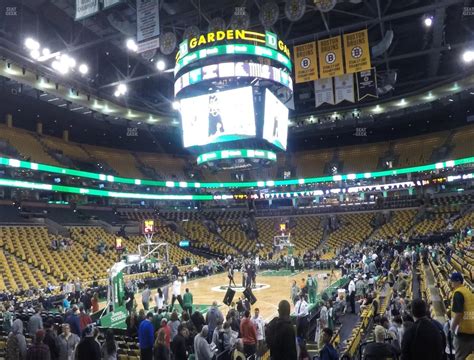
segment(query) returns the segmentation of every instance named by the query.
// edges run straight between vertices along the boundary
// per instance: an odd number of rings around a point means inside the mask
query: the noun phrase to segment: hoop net
[[[285,247],[292,247],[294,246],[292,242],[291,244],[291,234],[286,234],[288,235],[282,235],[274,236],[274,246],[280,249],[281,250]]]

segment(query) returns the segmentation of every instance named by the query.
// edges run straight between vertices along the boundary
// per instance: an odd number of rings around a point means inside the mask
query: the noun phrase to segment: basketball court
[[[272,272],[270,271],[261,271],[257,276],[257,287],[252,290],[258,301],[251,308],[258,307],[262,316],[266,319],[270,319],[277,315],[277,309],[279,301],[285,299],[289,301],[292,306],[293,312],[293,305],[290,299],[290,290],[293,280],[296,280],[299,286],[303,278],[307,278],[308,273],[317,278],[318,282],[318,293],[322,291],[341,277],[340,271],[334,271],[331,279],[327,276],[331,270],[317,270],[312,271],[295,272],[294,274],[287,275],[287,271]],[[228,286],[228,280],[226,272],[215,275],[190,281],[181,285],[182,294],[188,287],[193,295],[194,305],[194,309],[201,309],[209,306],[199,304],[212,304],[213,301],[217,301],[225,315],[228,309],[227,305],[223,304],[223,299]],[[238,301],[239,297],[243,297],[241,283],[241,272],[235,272],[235,280],[238,287],[234,289],[236,292],[233,302]],[[139,292],[135,297],[139,309],[142,308],[141,295]],[[156,288],[152,290],[152,295],[156,295]],[[286,274],[282,276],[278,275],[279,273]],[[269,275],[260,275],[260,273],[267,274]],[[150,308],[155,304],[151,303]],[[322,277],[326,275],[326,279]]]

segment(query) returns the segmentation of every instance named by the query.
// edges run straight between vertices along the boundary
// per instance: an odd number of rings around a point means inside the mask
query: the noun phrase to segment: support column
[[[44,134],[43,133],[43,126],[42,122],[37,122],[36,125],[36,132],[40,135]]]
[[[69,141],[69,131],[67,130],[63,130],[63,140],[67,142]]]

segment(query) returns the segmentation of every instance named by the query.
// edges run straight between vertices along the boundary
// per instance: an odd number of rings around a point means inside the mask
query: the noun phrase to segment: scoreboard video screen
[[[252,86],[240,88],[193,97],[181,100],[181,108],[183,139],[184,147],[199,146],[223,142],[240,140],[256,136],[255,114]]]
[[[263,138],[272,144],[286,151],[287,144],[288,128],[288,120],[289,110],[270,90],[266,89],[265,92],[264,119],[263,134]]]

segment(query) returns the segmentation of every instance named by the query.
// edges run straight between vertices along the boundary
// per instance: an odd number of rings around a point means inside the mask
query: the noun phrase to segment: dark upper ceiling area
[[[313,0],[306,0],[305,15],[299,20],[291,23],[285,15],[285,1],[274,0],[279,6],[279,20],[270,28],[291,45],[365,28],[369,29],[370,46],[380,43],[387,30],[395,32],[392,44],[384,54],[372,59],[380,76],[387,72],[397,71],[397,80],[392,90],[384,97],[397,96],[455,76],[466,69],[460,60],[461,53],[471,44],[474,16],[466,12],[472,2],[465,0],[339,0],[333,10],[324,13],[317,10]],[[111,97],[118,81],[128,83],[129,89],[127,96],[118,100],[129,106],[159,114],[176,116],[172,109],[173,93],[172,88],[173,82],[172,73],[159,73],[153,63],[158,59],[165,59],[169,68],[174,67],[174,54],[165,57],[159,50],[152,61],[129,52],[125,45],[127,39],[135,35],[136,23],[136,1],[129,0],[81,21],[74,21],[75,0],[0,0],[0,53],[9,50],[27,58],[23,43],[25,37],[32,36],[53,51],[66,50],[70,55],[88,63],[90,70],[87,76],[63,78],[88,91],[104,96]],[[211,21],[216,18],[222,18],[229,25],[236,8],[244,8],[250,18],[249,29],[264,30],[259,17],[264,0],[162,0],[160,14],[161,32],[175,32],[179,43],[189,26],[197,26],[202,33],[207,32]],[[312,83],[296,85],[295,96],[295,116],[315,110]],[[433,16],[433,25],[429,28],[424,26],[423,19],[427,16]],[[5,9],[15,7],[15,15],[8,15]]]
[[[87,75],[70,74],[66,76],[54,75],[63,83],[136,109],[166,116],[179,117],[172,107],[173,95],[173,73],[157,71],[155,64],[158,59],[165,59],[168,68],[173,68],[175,52],[167,57],[158,50],[153,59],[149,60],[127,50],[125,43],[128,38],[135,36],[136,22],[136,0],[125,0],[120,4],[81,21],[74,21],[76,0],[0,0],[0,56],[13,56],[29,68],[37,68],[38,72],[56,73],[48,65],[33,62],[23,46],[24,39],[28,36],[33,37],[52,51],[65,51],[79,61],[87,62],[90,70]],[[306,0],[305,14],[300,20],[293,22],[288,20],[284,10],[286,1],[273,0],[279,7],[278,21],[269,29],[277,34],[290,46],[335,35],[367,28],[371,46],[378,44],[389,29],[394,32],[393,42],[386,52],[372,59],[380,78],[395,71],[398,77],[392,89],[379,100],[399,97],[438,83],[459,78],[460,74],[471,73],[471,69],[461,61],[462,51],[473,47],[474,11],[474,1],[464,0],[338,0],[334,8],[328,12],[322,13],[316,7],[313,0]],[[207,33],[211,20],[222,17],[228,27],[237,8],[244,8],[250,19],[248,29],[263,30],[259,15],[265,0],[162,0],[160,18],[161,33],[174,32],[179,43],[189,26],[197,26],[202,33]],[[294,117],[315,113],[313,83],[295,85],[295,110],[290,114]],[[117,82],[127,83],[129,89],[127,95],[118,99],[113,96]],[[290,134],[291,150],[307,147],[296,145],[300,141],[314,143],[310,138],[304,139],[297,134],[292,141]],[[422,21],[428,16],[433,18],[432,27],[426,27]],[[87,121],[89,125],[104,118],[91,116]],[[97,128],[110,128],[109,122],[102,122]],[[317,111],[337,111],[338,107],[334,106]],[[177,146],[170,149],[159,149],[173,152],[181,146],[174,141]],[[6,91],[12,86],[1,79]],[[30,91],[32,96],[36,89],[25,87],[24,92]],[[79,124],[84,120],[69,120]],[[180,135],[174,129],[177,140]]]

